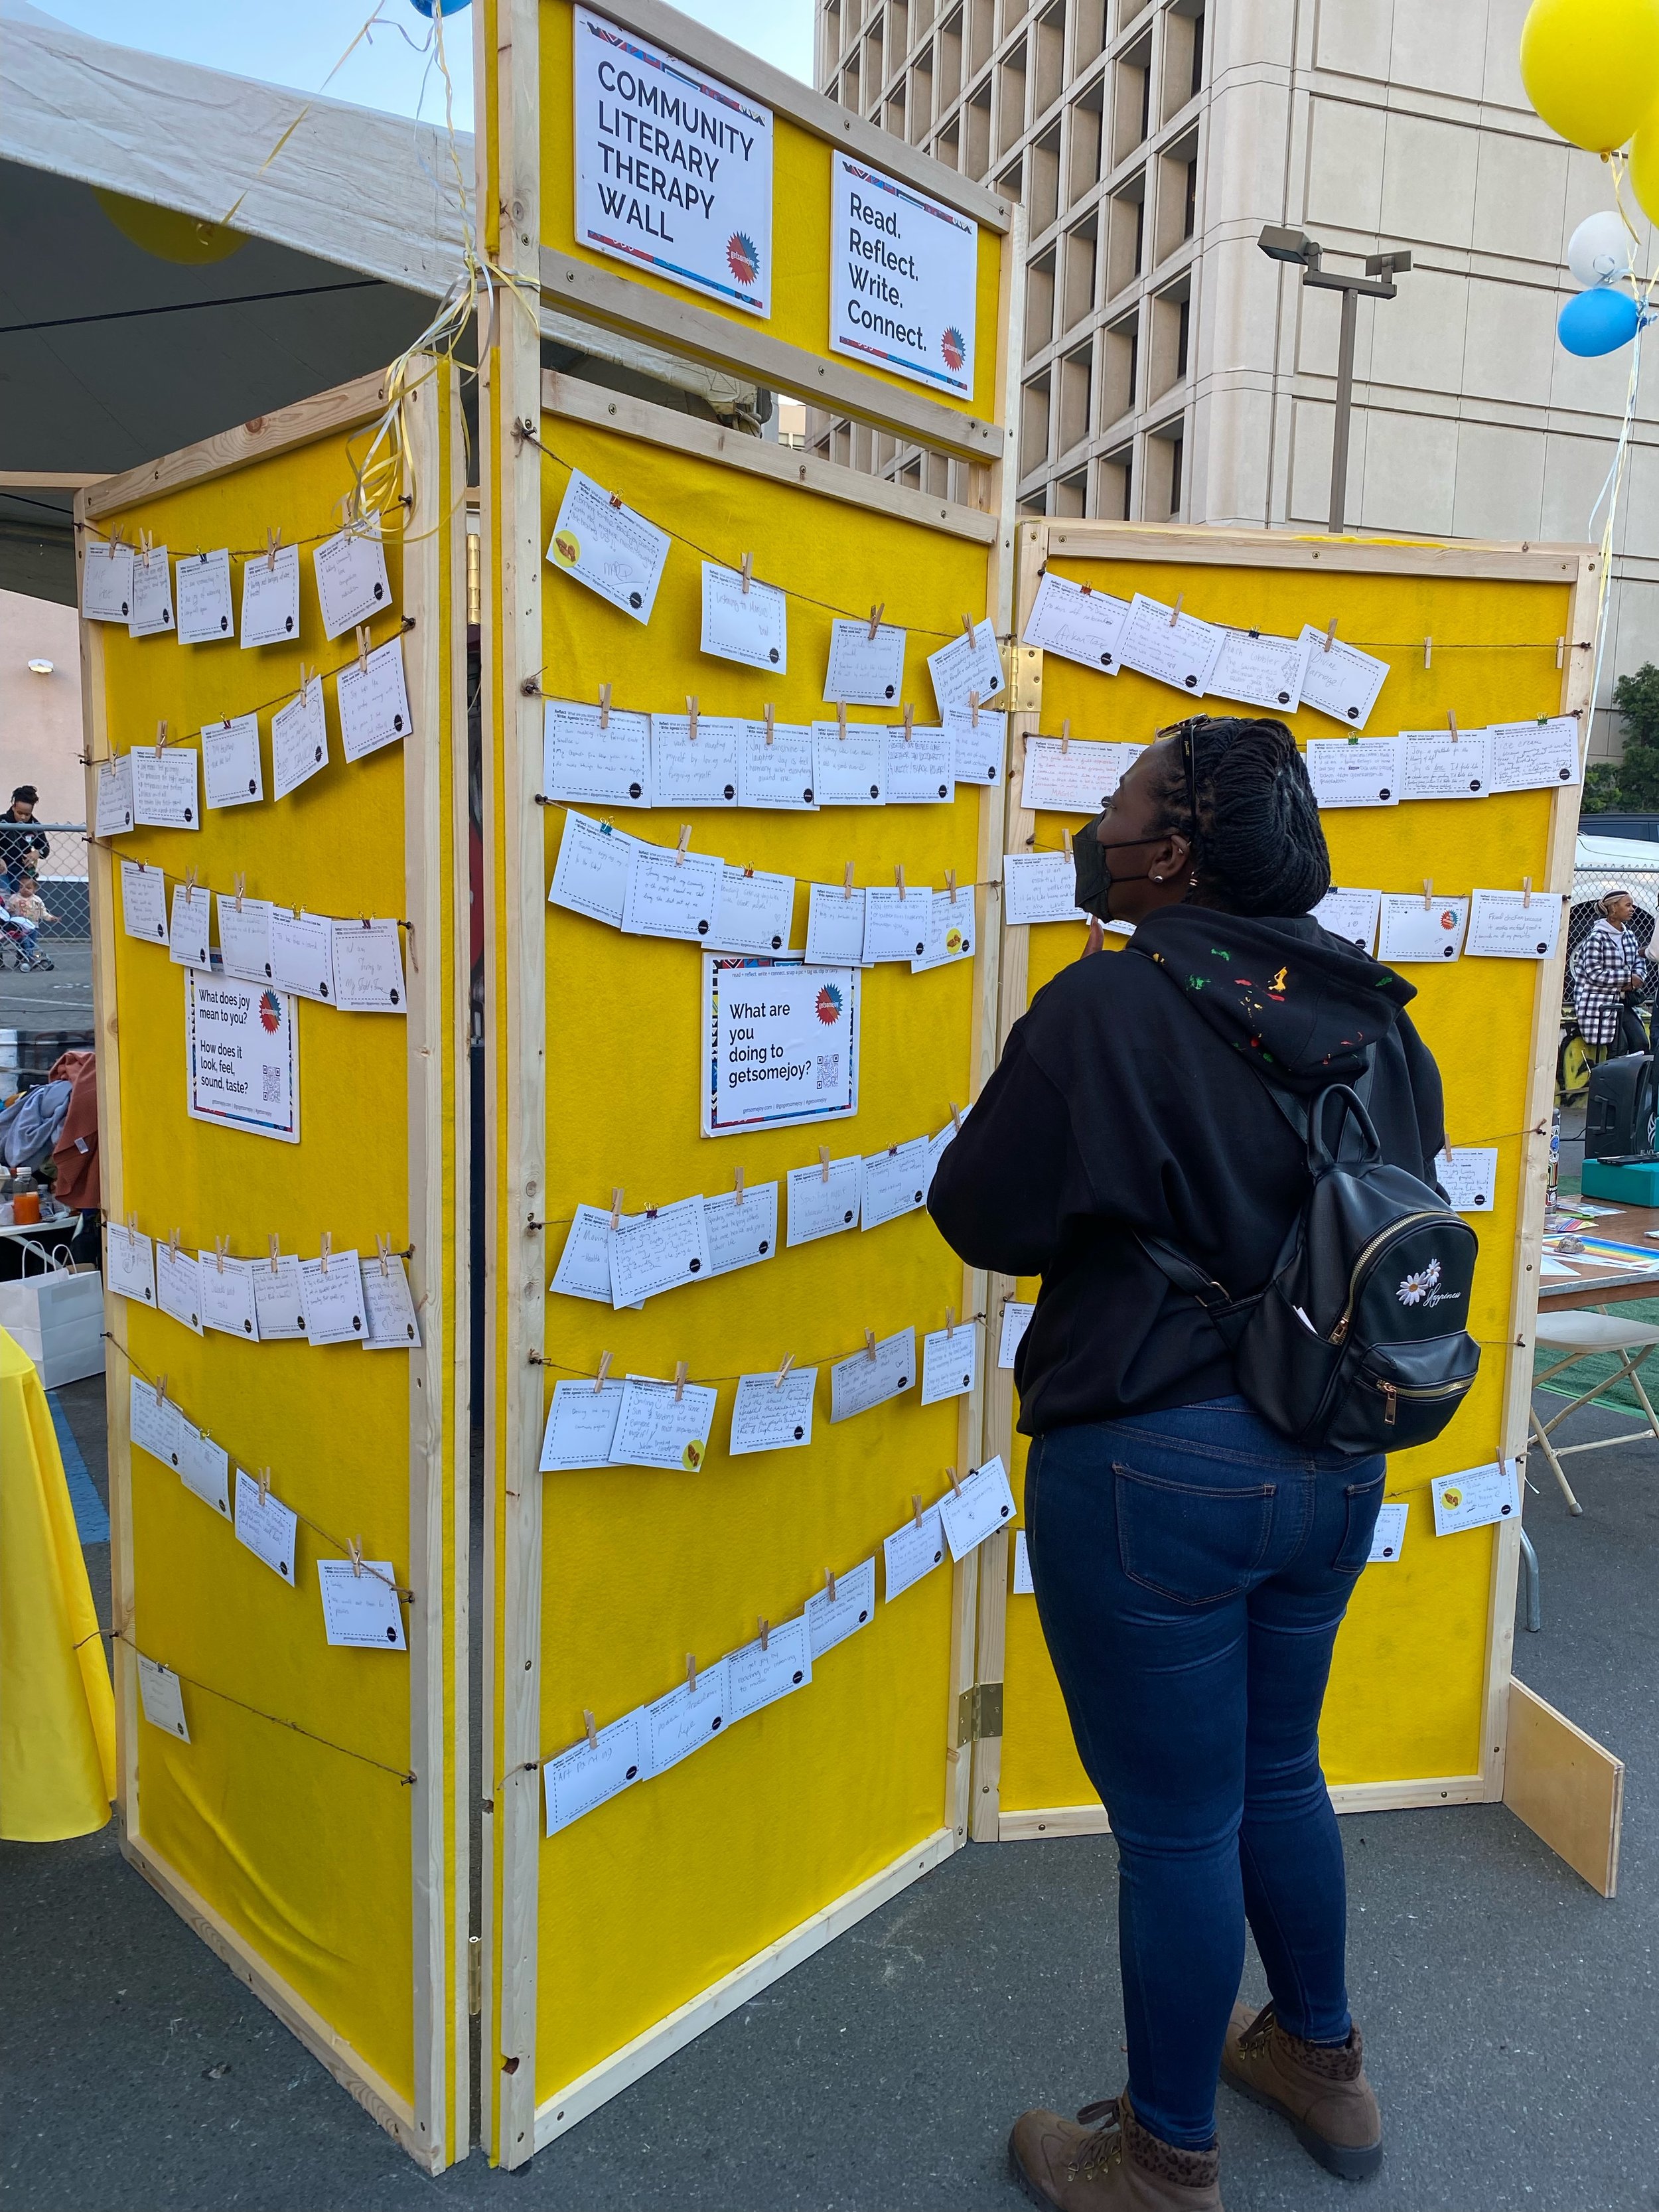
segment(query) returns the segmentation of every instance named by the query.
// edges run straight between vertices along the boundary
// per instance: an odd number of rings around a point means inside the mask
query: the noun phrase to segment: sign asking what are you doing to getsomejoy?
[[[832,156],[833,222],[830,349],[960,398],[970,399],[974,390],[978,230],[972,220],[839,151]]]
[[[764,319],[771,310],[773,118],[770,110],[582,8],[574,10],[576,238],[592,250],[650,269]]]

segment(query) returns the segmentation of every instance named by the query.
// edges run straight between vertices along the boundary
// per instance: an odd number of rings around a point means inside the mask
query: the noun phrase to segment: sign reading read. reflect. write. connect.
[[[770,315],[773,118],[769,109],[583,8],[574,10],[576,239],[590,249],[653,270],[761,317]]]
[[[978,232],[974,222],[900,181],[839,152],[832,156],[831,350],[966,400],[974,392]]]

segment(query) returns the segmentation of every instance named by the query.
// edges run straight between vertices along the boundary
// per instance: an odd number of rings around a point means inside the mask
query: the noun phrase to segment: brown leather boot
[[[1271,2004],[1255,2012],[1241,1999],[1233,2008],[1224,2048],[1221,2078],[1255,2102],[1285,2115],[1304,2147],[1327,2170],[1343,2179],[1362,2179],[1375,2172],[1382,2160],[1382,2122],[1377,2100],[1363,2069],[1363,2039],[1355,2027],[1345,2046],[1315,2045],[1291,2035],[1278,2021]]]
[[[1182,2149],[1152,2136],[1138,2121],[1126,2094],[1083,2106],[1073,2123],[1048,2110],[1036,2109],[1021,2115],[1011,2134],[1009,2149],[1012,2175],[1036,2203],[1063,2212],[1222,2212],[1218,2185],[1218,2152]]]

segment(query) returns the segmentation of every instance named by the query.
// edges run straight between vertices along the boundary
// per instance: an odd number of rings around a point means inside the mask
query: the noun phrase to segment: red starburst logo
[[[267,989],[262,993],[259,1006],[259,1018],[263,1027],[267,1034],[274,1035],[279,1028],[282,1018],[280,1000],[273,991]]]
[[[961,369],[965,360],[965,346],[961,332],[954,325],[947,327],[941,340],[941,348],[944,359],[948,368],[954,372]]]
[[[728,241],[726,253],[728,265],[735,279],[741,284],[752,285],[758,280],[758,255],[755,244],[744,233],[734,232]]]
[[[827,984],[821,988],[815,1003],[817,1016],[820,1022],[827,1026],[833,1026],[839,1019],[842,1005],[842,996],[836,987]]]

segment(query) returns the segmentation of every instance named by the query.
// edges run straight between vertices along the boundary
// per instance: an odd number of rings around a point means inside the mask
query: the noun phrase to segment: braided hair
[[[1240,915],[1293,916],[1307,913],[1324,896],[1331,884],[1330,858],[1306,768],[1287,727],[1279,720],[1237,716],[1199,716],[1158,734],[1170,739],[1156,790],[1160,830],[1185,835],[1193,845],[1195,894],[1208,903]]]

